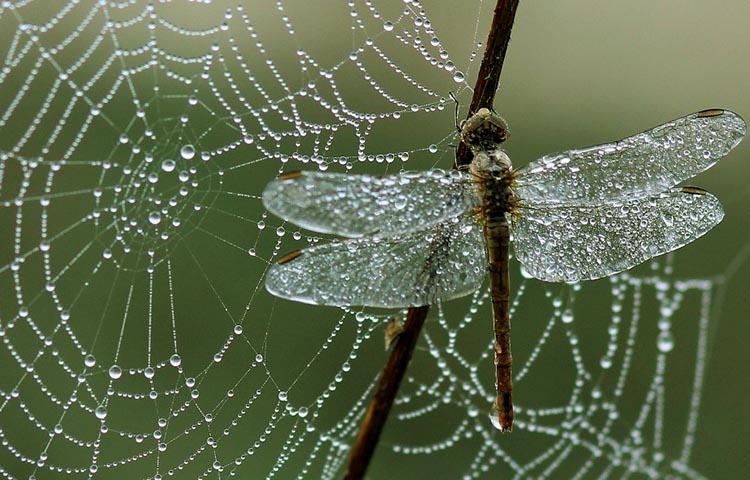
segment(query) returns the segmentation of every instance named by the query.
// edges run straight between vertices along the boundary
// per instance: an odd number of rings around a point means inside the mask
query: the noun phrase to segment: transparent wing
[[[738,115],[730,111],[717,109],[699,112],[683,117],[617,142],[547,155],[517,171],[516,195],[527,205],[555,203],[573,205],[592,205],[625,198],[643,198],[666,190],[710,167],[739,143],[746,131],[745,121]]]
[[[466,295],[477,289],[482,283],[486,269],[483,228],[468,216],[457,222],[445,222],[424,231],[388,237],[377,236],[332,243],[306,249],[290,261],[272,265],[266,276],[266,288],[273,295],[305,303],[337,306],[356,305],[391,308],[425,305]]]
[[[477,203],[471,175],[454,171],[432,170],[420,172],[406,172],[392,176],[353,175],[315,172],[301,172],[285,175],[269,183],[263,193],[263,202],[267,209],[279,217],[316,232],[329,233],[350,237],[358,237],[376,233],[387,235],[421,230],[459,215],[473,208]]]
[[[720,203],[714,196],[700,189],[687,187],[680,189],[673,189],[651,197],[601,206],[566,206],[531,208],[522,208],[513,220],[512,227],[513,243],[516,256],[528,273],[539,279],[553,282],[595,279],[625,270],[656,256],[675,250],[700,237],[720,222],[724,214]]]

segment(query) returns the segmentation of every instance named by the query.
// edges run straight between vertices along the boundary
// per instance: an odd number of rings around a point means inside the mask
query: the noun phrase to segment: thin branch
[[[364,418],[358,437],[352,449],[345,480],[358,480],[363,478],[368,467],[413,352],[430,306],[422,306],[409,308],[403,331],[396,340],[387,363],[380,376],[378,386]],[[519,0],[498,0],[486,44],[486,49],[480,68],[470,108],[469,115],[484,107],[491,108],[493,103],[510,37],[512,27]],[[465,144],[461,143],[457,151],[457,165],[465,165],[471,162],[472,156]]]
[[[481,64],[467,118],[481,108],[487,108],[492,109],[494,100],[499,83],[501,73],[510,38],[511,31],[519,0],[498,0],[496,5],[483,59]],[[456,162],[458,166],[468,165],[472,160],[472,155],[470,150],[462,141],[458,147],[456,155]]]
[[[399,388],[400,384],[412,355],[430,306],[411,307],[407,314],[404,329],[399,335],[386,365],[382,371],[379,384],[367,411],[358,436],[353,448],[346,476],[347,480],[362,479],[367,468]]]

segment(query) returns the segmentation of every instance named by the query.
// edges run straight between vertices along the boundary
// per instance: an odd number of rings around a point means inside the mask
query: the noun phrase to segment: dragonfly
[[[528,275],[547,282],[576,282],[609,276],[686,245],[705,234],[725,216],[718,198],[700,188],[677,185],[714,165],[741,141],[747,129],[740,115],[725,109],[702,110],[612,143],[549,154],[516,170],[501,145],[509,136],[508,124],[490,109],[482,108],[458,126],[460,139],[469,147],[474,158],[466,170],[405,171],[391,176],[361,175],[304,171],[283,174],[266,186],[261,198],[266,208],[278,217],[314,232],[339,235],[345,239],[292,252],[280,258],[266,273],[266,289],[275,296],[309,304],[401,308],[429,305],[468,295],[481,287],[488,275],[494,327],[495,399],[489,418],[500,432],[513,429],[512,375],[509,306],[509,262],[511,242],[517,260]]]

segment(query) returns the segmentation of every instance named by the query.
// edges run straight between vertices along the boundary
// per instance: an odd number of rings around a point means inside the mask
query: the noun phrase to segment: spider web
[[[440,2],[354,1],[331,8],[326,2],[280,1],[276,3],[51,1],[25,0],[0,5],[0,131],[0,442],[0,471],[4,478],[339,478],[385,357],[382,332],[395,313],[310,307],[272,299],[263,288],[264,271],[280,254],[321,240],[266,214],[259,199],[263,186],[282,170],[307,169],[383,173],[450,165],[454,129],[449,90],[464,98],[482,46],[475,41],[449,48],[442,43],[430,16]],[[486,415],[493,397],[489,304],[486,291],[434,308],[371,470],[372,478],[399,478],[429,471],[440,478],[495,478],[499,473],[518,478],[606,478],[614,476],[703,478],[690,467],[705,370],[709,323],[718,280],[677,280],[668,263],[583,286],[543,284],[515,274],[516,432],[503,436],[492,429]],[[492,5],[478,4],[465,27],[480,33]]]

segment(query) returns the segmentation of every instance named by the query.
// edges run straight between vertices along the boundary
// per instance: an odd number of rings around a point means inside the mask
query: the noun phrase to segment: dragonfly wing
[[[388,235],[422,230],[462,214],[477,205],[477,198],[473,186],[472,177],[468,174],[454,171],[433,170],[421,172],[405,172],[391,176],[352,175],[320,172],[299,172],[282,176],[268,184],[263,193],[263,202],[267,209],[282,218],[310,230],[322,233],[330,233],[353,238],[374,234]]]
[[[516,256],[529,274],[542,280],[554,282],[565,281],[570,282],[599,278],[628,269],[656,256],[675,250],[700,237],[722,220],[724,212],[717,198],[703,190],[692,187],[685,187],[666,191],[650,197],[600,206],[566,206],[521,208],[512,223],[513,243]]]
[[[740,116],[730,111],[717,109],[699,112],[683,117],[617,142],[547,155],[517,171],[516,194],[525,204],[545,204],[592,205],[618,199],[647,197],[663,191],[709,168],[738,144],[746,132],[746,124]]]
[[[342,306],[358,305],[375,307],[396,308],[425,305],[466,295],[477,289],[482,283],[486,270],[483,228],[467,215],[460,221],[441,223],[428,230],[387,237],[377,236],[331,243],[302,250],[293,260],[272,265],[266,276],[266,287],[269,292],[280,297],[311,304]]]

